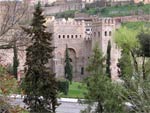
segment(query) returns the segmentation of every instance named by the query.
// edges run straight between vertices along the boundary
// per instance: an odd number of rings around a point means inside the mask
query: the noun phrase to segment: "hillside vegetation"
[[[140,21],[142,22],[138,21],[140,22],[126,22],[121,25],[124,26],[130,29],[137,30],[141,30],[143,28],[141,27],[145,27],[149,28],[150,26],[150,22],[144,22]]]
[[[119,6],[103,7],[97,7],[93,8],[87,7],[84,9],[80,11],[68,11],[56,14],[56,17],[59,18],[63,18],[74,17],[75,13],[78,12],[85,13],[91,15],[97,15],[105,17],[111,17],[122,16],[137,15],[146,14],[150,14],[150,4],[145,4],[147,5],[141,4],[131,4],[129,5]]]
[[[106,17],[110,16],[108,17],[123,16],[135,15],[142,14],[150,14],[150,4],[145,5],[141,4],[137,4],[137,5],[135,4],[131,4],[133,5],[116,6],[101,8],[89,8],[82,10],[82,12],[92,15],[98,15]]]

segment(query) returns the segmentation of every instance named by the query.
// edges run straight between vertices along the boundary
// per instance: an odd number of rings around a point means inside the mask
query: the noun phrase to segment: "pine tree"
[[[52,33],[49,33],[45,31],[46,27],[44,26],[45,20],[44,15],[43,17],[42,12],[43,12],[41,8],[40,1],[35,8],[35,10],[32,22],[30,28],[23,28],[25,32],[27,32],[31,38],[31,42],[27,49],[26,50],[26,61],[25,65],[26,65],[25,77],[23,82],[22,83],[22,87],[24,91],[26,96],[24,100],[25,103],[29,106],[30,112],[43,113],[55,113],[56,106],[58,105],[57,100],[57,83],[55,78],[55,74],[45,65],[47,64],[49,60],[53,58],[52,51],[53,53],[54,48],[51,43],[52,37]]]
[[[111,71],[110,67],[111,63],[111,44],[110,40],[108,41],[107,52],[106,65],[106,76],[107,74],[110,79],[111,77]]]
[[[72,71],[72,67],[69,56],[67,44],[66,47],[66,53],[65,66],[65,78],[70,81],[71,84],[72,82],[73,75]]]

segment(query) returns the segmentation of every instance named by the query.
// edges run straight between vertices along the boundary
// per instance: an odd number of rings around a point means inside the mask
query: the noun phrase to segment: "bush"
[[[13,75],[14,74],[13,71],[13,65],[9,64],[6,68],[6,71],[9,73],[7,74]]]
[[[9,103],[10,100],[7,98],[7,96],[14,93],[18,91],[18,86],[17,81],[13,76],[9,75],[9,73],[7,71],[6,67],[4,67],[0,65],[0,113],[22,113],[23,111],[23,109],[18,106],[14,106]]]
[[[144,6],[144,3],[143,2],[139,2],[137,5],[139,6],[137,7]]]
[[[76,11],[74,10],[68,10],[70,11],[60,12],[62,13],[58,13],[54,16],[57,18],[63,18],[67,19],[70,18],[74,18],[75,14]]]
[[[59,80],[58,83],[58,90],[63,93],[65,94],[63,95],[67,95],[69,90],[69,81],[67,80]]]

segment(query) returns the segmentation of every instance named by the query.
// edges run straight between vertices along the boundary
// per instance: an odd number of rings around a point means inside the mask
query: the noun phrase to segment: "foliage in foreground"
[[[69,81],[67,80],[61,79],[63,80],[58,80],[58,90],[59,92],[65,94],[63,95],[67,95],[69,91]]]
[[[121,90],[121,86],[120,88],[119,85],[115,84],[112,83],[111,80],[106,74],[104,70],[104,61],[105,61],[103,56],[102,55],[102,54],[98,48],[98,46],[96,45],[93,51],[93,54],[90,60],[90,63],[87,69],[89,72],[91,76],[89,76],[86,80],[85,78],[85,83],[87,88],[87,92],[85,93],[85,97],[86,101],[84,102],[87,102],[89,106],[88,107],[88,111],[87,109],[81,112],[86,113],[91,113],[92,107],[92,106],[96,105],[96,107],[94,111],[94,113],[116,113],[119,111],[123,111],[123,109],[121,105],[122,101],[119,97],[118,95],[118,91]]]
[[[133,30],[124,27],[116,31],[116,32],[114,36],[118,46],[122,49],[122,55],[119,61],[119,65],[121,78],[123,81],[123,83],[118,85],[111,82],[111,81],[105,74],[103,70],[103,63],[104,65],[102,56],[98,50],[99,49],[94,49],[93,54],[90,61],[90,65],[88,66],[88,70],[92,76],[88,77],[85,81],[85,82],[87,86],[87,94],[86,92],[85,98],[89,106],[86,110],[82,111],[84,113],[91,113],[92,110],[92,106],[96,106],[93,112],[92,113],[124,113],[128,112],[137,113],[149,113],[150,111],[150,86],[150,70],[150,65],[149,52],[150,54],[149,45],[150,37],[149,32],[146,32],[147,30],[143,32],[137,32]],[[124,104],[128,101],[131,105],[130,108],[128,108],[130,107]],[[137,60],[139,59],[143,62],[142,63]],[[140,58],[137,57],[139,57],[140,54]],[[124,108],[127,107],[127,109]]]
[[[131,29],[119,29],[120,32],[116,31],[117,32],[116,39],[117,45],[123,50],[122,53],[123,53],[120,60],[121,74],[124,81],[124,86],[123,84],[124,90],[124,92],[123,93],[119,92],[119,96],[126,102],[130,102],[132,105],[132,112],[135,113],[149,113],[150,111],[150,87],[150,71],[147,70],[150,70],[150,60],[149,55],[150,51],[148,47],[150,47],[149,45],[150,39],[150,33],[148,32],[143,29],[144,31],[138,33],[133,35],[128,35],[131,36],[129,41],[128,38],[129,38],[126,34],[125,36],[125,32],[127,35],[130,31],[131,33]],[[138,60],[139,58],[140,60],[140,61]],[[135,46],[138,45],[140,46]],[[119,38],[120,36],[120,40]]]
[[[38,4],[35,8],[35,10],[33,18],[31,25],[31,27],[27,29],[25,28],[23,28],[26,33],[31,37],[31,43],[27,49],[25,50],[27,51],[26,56],[26,64],[25,62],[26,67],[25,74],[25,78],[23,82],[22,83],[22,88],[26,96],[25,95],[24,101],[29,107],[30,112],[36,112],[36,113],[40,112],[55,113],[55,110],[58,105],[57,100],[57,82],[55,78],[55,75],[50,68],[49,68],[45,65],[48,64],[49,60],[53,58],[52,51],[53,53],[54,48],[51,43],[52,38],[52,34],[45,31],[46,27],[44,26],[45,20],[44,16],[42,15],[43,11],[42,11],[40,3],[38,3]]]
[[[6,69],[2,66],[0,66],[0,113],[23,113],[24,109],[19,107],[20,106],[16,106],[10,105],[9,101],[11,101],[6,97],[9,95],[18,91],[19,88],[18,87],[17,81],[14,77],[14,76],[8,74]]]

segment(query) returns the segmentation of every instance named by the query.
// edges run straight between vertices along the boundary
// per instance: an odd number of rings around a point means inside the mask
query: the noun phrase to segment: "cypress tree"
[[[30,28],[23,28],[25,32],[27,32],[31,38],[31,42],[27,49],[26,50],[26,61],[25,66],[26,66],[24,82],[23,80],[22,85],[25,95],[26,95],[24,101],[29,107],[30,111],[30,112],[43,113],[55,113],[56,106],[58,105],[57,100],[57,83],[55,78],[55,74],[45,65],[47,64],[49,60],[53,58],[52,51],[53,53],[54,48],[51,43],[52,37],[52,33],[45,32],[46,26],[44,26],[45,20],[44,16],[42,14],[43,10],[41,8],[40,1],[35,8],[35,10],[32,22]]]
[[[109,39],[107,47],[107,52],[106,65],[106,74],[110,79],[111,77],[111,71],[110,67],[111,63],[111,43]]]
[[[69,56],[67,44],[66,47],[66,53],[65,57],[66,55],[65,59],[66,57],[65,62],[65,77],[68,81],[69,80],[70,83],[72,83],[73,74],[72,71],[72,65],[71,65]]]
[[[130,53],[127,49],[123,49],[121,52],[121,58],[119,60],[119,65],[118,65],[120,69],[120,77],[124,79],[124,80],[128,79],[132,79],[131,78],[133,74],[133,67],[131,61],[132,63]]]
[[[18,77],[18,64],[19,66],[18,54],[16,44],[16,40],[14,41],[13,50],[14,54],[13,61],[13,74],[17,80]]]

